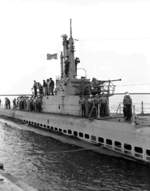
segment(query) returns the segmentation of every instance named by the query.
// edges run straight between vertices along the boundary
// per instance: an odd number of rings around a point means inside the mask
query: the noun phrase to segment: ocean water
[[[125,160],[106,156],[95,153],[91,151],[83,150],[82,149],[72,145],[64,144],[40,133],[29,131],[27,126],[8,121],[4,121],[0,119],[0,162],[4,163],[5,170],[6,170],[13,175],[41,191],[115,191],[150,191],[150,167],[142,165]],[[45,132],[45,134],[49,132]]]

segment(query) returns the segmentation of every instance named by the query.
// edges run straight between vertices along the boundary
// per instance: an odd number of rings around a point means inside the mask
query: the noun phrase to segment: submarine
[[[45,130],[54,138],[64,142],[86,148],[87,150],[91,150],[104,155],[112,156],[138,162],[141,162],[145,164],[150,164],[150,130],[149,123],[145,125],[142,124],[142,120],[146,120],[143,118],[134,114],[133,115],[131,121],[124,120],[123,116],[118,114],[111,114],[109,107],[109,98],[115,94],[115,88],[114,81],[119,81],[122,79],[112,80],[98,80],[94,78],[91,80],[85,77],[87,76],[77,78],[77,70],[80,59],[75,56],[75,45],[72,33],[72,23],[70,19],[70,31],[69,38],[66,34],[62,36],[62,41],[63,49],[60,55],[60,66],[61,70],[60,77],[56,79],[56,87],[52,93],[53,94],[40,95],[40,92],[27,97],[23,96],[18,97],[17,100],[25,100],[26,104],[23,108],[18,105],[21,101],[12,109],[6,107],[4,108],[0,108],[0,117],[7,117],[11,119],[18,120],[28,125],[28,128],[35,128]],[[31,101],[38,100],[38,105],[35,110],[30,108],[31,104]],[[54,57],[57,55],[52,55],[50,56]]]

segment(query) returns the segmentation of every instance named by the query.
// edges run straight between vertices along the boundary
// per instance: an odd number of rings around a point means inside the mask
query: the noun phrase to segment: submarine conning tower
[[[62,44],[63,46],[63,50],[61,53],[60,57],[61,73],[61,78],[58,80],[56,80],[56,85],[57,93],[59,94],[70,95],[80,95],[81,93],[81,86],[84,82],[84,85],[89,84],[90,84],[90,80],[83,77],[84,78],[77,78],[77,66],[80,61],[78,57],[75,57],[74,52],[75,54],[74,40],[72,34],[72,21],[70,18],[70,34],[69,38],[66,34],[62,35],[62,40],[63,40]]]
[[[66,35],[62,35],[63,41],[63,52],[61,52],[61,78],[67,78],[72,79],[76,77],[77,75],[77,57],[75,60],[74,55],[74,40],[72,36],[72,21],[70,18],[70,37],[68,38],[69,37],[65,34]]]

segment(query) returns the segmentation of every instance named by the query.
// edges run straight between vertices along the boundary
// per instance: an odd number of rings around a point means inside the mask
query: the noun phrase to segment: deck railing
[[[144,103],[143,101],[139,103],[133,103],[133,105],[132,110],[134,106],[135,113],[138,114],[144,115],[145,114],[150,114],[150,103]],[[112,105],[110,109],[111,111],[111,113],[119,114],[123,114],[123,103],[119,103],[118,105]]]

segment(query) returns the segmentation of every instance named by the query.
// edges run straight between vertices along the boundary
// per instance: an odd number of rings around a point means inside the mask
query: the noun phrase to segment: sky
[[[33,85],[33,79],[40,82],[44,79],[51,78],[56,79],[60,74],[60,60],[46,60],[46,53],[59,53],[62,49],[62,40],[61,36],[64,34],[69,34],[69,19],[72,18],[73,36],[76,40],[75,45],[76,50],[75,55],[80,58],[81,62],[78,67],[86,69],[87,77],[90,78],[95,77],[100,80],[122,79],[122,82],[116,82],[116,92],[150,92],[150,26],[149,22],[150,16],[150,1],[146,0],[88,0],[0,0],[0,89],[0,94],[18,94],[31,93],[31,89]],[[79,69],[79,76],[85,75],[84,70]]]

